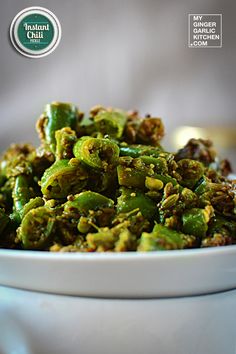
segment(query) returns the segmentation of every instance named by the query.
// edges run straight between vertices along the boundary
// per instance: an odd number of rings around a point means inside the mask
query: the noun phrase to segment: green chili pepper
[[[43,175],[41,181],[41,189],[44,196],[49,199],[55,199],[66,198],[70,194],[74,194],[80,192],[85,187],[87,183],[88,173],[85,168],[81,164],[79,160],[74,158],[70,160],[67,159],[56,161],[52,166],[45,171]]]
[[[98,112],[94,118],[95,127],[96,127],[98,131],[105,135],[107,135],[110,137],[119,139],[122,136],[125,125],[127,120],[127,116],[125,112],[118,110],[114,110],[108,111],[102,110]]]
[[[65,127],[55,132],[56,144],[56,154],[55,152],[56,159],[69,159],[73,157],[73,147],[77,139],[75,131],[68,127]]]
[[[50,148],[54,154],[56,150],[56,143],[55,132],[60,129],[64,127],[69,127],[75,130],[77,125],[78,117],[78,113],[77,109],[74,105],[67,103],[54,102],[46,105],[45,110],[46,123],[44,128],[45,132],[44,131],[46,143]]]
[[[106,170],[117,165],[118,161],[119,153],[119,149],[118,145],[111,141],[107,139],[103,139],[84,136],[78,140],[74,147],[73,151],[76,158],[80,160],[88,166],[97,169],[101,169]]]
[[[184,233],[193,235],[197,237],[205,237],[206,233],[208,229],[208,224],[210,219],[213,214],[213,211],[211,207],[207,207],[204,209],[195,208],[188,210],[187,210],[183,213],[182,217],[183,227],[183,231]]]
[[[26,214],[31,210],[44,205],[44,201],[41,197],[37,197],[29,200],[19,212],[21,219],[23,219]]]
[[[207,177],[206,176],[202,176],[199,180],[196,186],[195,187],[194,192],[198,195],[200,195],[206,192],[208,188],[208,185],[209,181]]]
[[[123,165],[119,165],[117,168],[118,181],[119,185],[124,186],[135,188],[143,188],[145,184],[145,179],[147,175],[147,174],[145,170],[141,171],[134,168],[127,167]]]
[[[137,144],[139,145],[120,145],[120,156],[129,156],[135,158],[143,155],[155,157],[165,157],[171,155],[168,153],[164,152],[162,148],[158,147],[152,147],[152,146]]]
[[[190,235],[186,235],[175,230],[170,229],[165,226],[160,224],[156,224],[152,232],[151,233],[143,232],[141,236],[138,248],[138,251],[154,251],[171,250],[187,248],[193,248],[196,244],[196,238]]]
[[[149,220],[153,218],[154,218],[157,213],[157,206],[155,202],[154,202],[144,194],[141,192],[137,190],[130,189],[122,187],[121,190],[121,195],[117,200],[117,212],[120,213],[126,213],[131,211],[135,209],[139,209],[142,215]]]
[[[53,237],[55,233],[55,219],[53,211],[43,206],[35,209],[31,209],[25,216],[22,221],[21,225],[19,229],[18,236],[22,243],[23,248],[26,249],[39,250],[43,250],[51,245],[53,240]]]
[[[21,220],[21,213],[24,206],[29,200],[30,199],[30,195],[29,184],[27,176],[23,175],[20,175],[16,177],[12,194],[14,206],[13,207],[13,217],[19,224]]]
[[[64,209],[65,213],[70,213],[71,209],[77,209],[79,213],[83,214],[87,214],[90,210],[97,210],[103,208],[112,208],[114,204],[114,201],[98,193],[90,191],[85,191],[87,192],[81,192],[81,193],[74,196],[73,200],[69,200],[69,201],[65,203]]]
[[[154,168],[155,172],[162,174],[168,174],[168,168],[167,161],[162,157],[144,156],[140,156],[140,160],[144,162],[146,166],[147,165],[154,165]]]
[[[164,173],[168,171],[165,163],[163,163],[162,158],[154,158],[150,156],[141,156],[138,158],[124,157],[120,157],[119,162],[117,169],[118,181],[121,186],[131,187],[145,189],[146,176],[155,178],[161,175],[156,172],[160,172]],[[167,176],[168,177],[162,176],[167,181],[172,180],[172,178]],[[173,178],[173,182],[177,183]],[[155,159],[155,165],[153,163]]]

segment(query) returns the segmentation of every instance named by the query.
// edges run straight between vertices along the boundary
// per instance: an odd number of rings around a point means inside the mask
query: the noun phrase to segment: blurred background
[[[78,105],[84,112],[97,103],[127,109],[138,109],[143,114],[149,113],[162,117],[166,128],[165,147],[171,150],[185,143],[189,137],[209,137],[214,140],[217,149],[222,157],[226,156],[231,159],[236,171],[236,72],[235,68],[236,56],[236,31],[235,18],[236,0],[63,0],[28,1],[23,0],[0,0],[0,110],[1,118],[0,141],[0,150],[4,149],[12,142],[28,141],[37,144],[38,140],[34,127],[37,118],[43,110],[45,103],[55,100],[70,101]],[[16,52],[9,41],[9,27],[12,20],[19,11],[30,6],[44,6],[56,14],[62,26],[62,39],[56,50],[48,56],[40,59],[29,59]],[[190,49],[187,45],[188,39],[188,13],[205,14],[223,13],[223,48]],[[192,129],[198,127],[205,129]]]

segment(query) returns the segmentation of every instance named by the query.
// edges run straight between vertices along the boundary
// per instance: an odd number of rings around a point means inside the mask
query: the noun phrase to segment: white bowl
[[[235,354],[236,342],[235,330],[236,326],[236,245],[216,248],[156,252],[150,253],[123,253],[119,254],[107,253],[98,254],[64,253],[52,253],[32,251],[0,250],[0,346],[0,353],[44,354],[89,354],[93,353],[100,354],[197,354],[201,353],[212,354]]]
[[[117,254],[111,253],[52,253],[36,251],[0,250],[0,284],[6,286],[50,293],[83,296],[118,298],[144,298],[173,297],[206,294],[233,289],[236,289],[236,245],[212,248],[155,252],[149,253],[121,253]]]
[[[188,297],[152,299],[110,299],[81,297],[34,292],[4,287],[0,287],[0,354],[7,354],[106,354],[235,354],[236,342],[235,330],[236,326],[236,290],[209,295]]]

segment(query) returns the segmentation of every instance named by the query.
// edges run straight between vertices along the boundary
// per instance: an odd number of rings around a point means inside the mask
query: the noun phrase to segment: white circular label
[[[56,16],[52,12],[45,8],[41,7],[30,7],[21,11],[16,15],[11,24],[10,29],[10,38],[13,45],[18,52],[25,56],[32,58],[39,58],[47,55],[53,52],[58,45],[60,41],[61,37],[61,28],[60,23]]]

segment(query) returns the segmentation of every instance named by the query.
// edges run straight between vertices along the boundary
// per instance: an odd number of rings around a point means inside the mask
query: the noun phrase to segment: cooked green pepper
[[[13,211],[13,217],[19,224],[21,220],[21,212],[25,204],[29,201],[30,197],[30,193],[28,180],[26,176],[24,175],[20,175],[15,178],[15,181],[12,195],[14,204]]]
[[[163,157],[156,157],[143,155],[139,157],[142,162],[146,164],[144,165],[154,165],[155,172],[163,174],[168,174],[168,165],[166,159]]]
[[[55,152],[56,159],[69,159],[73,157],[73,147],[77,139],[76,134],[76,132],[69,127],[65,127],[55,132],[56,144],[56,154]]]
[[[53,211],[43,206],[30,210],[23,219],[20,227],[18,230],[18,237],[21,241],[24,249],[42,250],[50,246],[53,240],[53,236],[55,231],[55,217]]]
[[[64,209],[65,213],[70,213],[71,209],[78,210],[78,213],[85,214],[86,214],[91,210],[97,210],[103,208],[112,208],[114,205],[114,201],[98,193],[90,191],[86,191],[84,192],[80,192],[82,193],[76,195],[70,200],[65,203]]]
[[[81,164],[79,160],[74,158],[70,160],[66,159],[57,161],[49,168],[45,171],[42,177],[41,182],[41,189],[44,196],[49,199],[54,198],[56,199],[65,198],[70,194],[79,193],[85,187],[87,183],[88,173],[85,168]]]
[[[159,172],[164,174],[167,173],[167,168],[165,159],[159,158],[155,158],[148,156],[141,156],[138,158],[124,157],[120,157],[118,168],[117,166],[118,181],[121,186],[131,187],[145,189],[145,183],[147,176],[155,178],[159,176]]]
[[[102,139],[85,136],[80,138],[74,146],[73,151],[76,158],[77,158],[88,166],[93,168],[98,169],[106,170],[117,165],[118,161],[119,153],[119,149],[118,145],[111,141],[107,139]]]
[[[183,234],[175,230],[170,229],[164,225],[156,224],[152,232],[150,233],[145,232],[141,235],[140,242],[138,247],[138,251],[152,251],[173,250],[178,249],[191,248],[196,246],[196,239],[194,236],[188,235]]]
[[[44,114],[46,118],[45,123],[44,129],[45,139],[46,144],[48,145],[54,154],[56,150],[56,143],[55,132],[60,129],[64,127],[69,127],[75,130],[77,125],[78,117],[78,112],[77,108],[73,105],[69,103],[52,102],[51,104],[47,104],[45,108],[45,112]]]
[[[127,120],[127,116],[125,112],[118,110],[113,110],[109,111],[101,110],[96,114],[94,118],[95,126],[99,132],[110,137],[115,138],[121,138]]]
[[[145,171],[141,171],[129,168],[130,167],[126,167],[123,165],[119,165],[117,168],[118,179],[119,185],[124,186],[135,188],[143,188],[145,183],[146,174]]]
[[[208,229],[208,224],[210,220],[210,219],[213,215],[213,208],[208,206],[204,209],[195,208],[188,210],[186,210],[183,214],[182,218],[183,224],[183,231],[184,233],[193,235],[200,238],[205,237],[206,233]]]
[[[144,165],[139,168],[135,168],[134,166],[130,166],[123,163],[117,167],[117,172],[119,185],[124,186],[135,188],[144,188],[146,176],[154,173],[153,169],[148,170]]]
[[[199,180],[197,184],[195,186],[194,190],[197,195],[200,195],[206,192],[208,188],[208,185],[209,181],[207,177],[206,176],[202,176]]]
[[[156,203],[151,200],[151,199],[141,192],[137,190],[130,189],[122,187],[121,190],[121,194],[119,198],[117,200],[117,212],[120,213],[126,213],[136,209],[140,210],[140,211],[143,216],[149,220],[153,218],[154,218],[158,211],[157,208]]]
[[[34,209],[36,208],[44,205],[44,201],[43,198],[39,197],[34,197],[36,198],[31,198],[24,206],[19,212],[21,219],[25,217],[24,216],[32,209]]]
[[[171,155],[168,153],[164,152],[162,148],[158,147],[154,147],[146,145],[142,145],[138,144],[140,145],[120,145],[120,156],[129,156],[135,158],[143,155],[155,157],[165,157]]]

